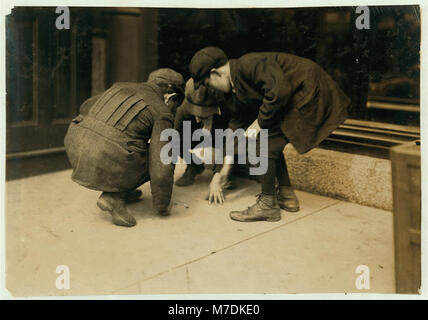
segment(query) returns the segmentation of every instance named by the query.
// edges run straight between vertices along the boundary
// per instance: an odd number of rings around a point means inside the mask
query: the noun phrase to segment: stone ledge
[[[341,152],[317,148],[303,155],[298,154],[292,146],[288,144],[284,151],[291,181],[294,187],[301,190],[326,196],[386,210],[392,211],[392,190],[391,167],[390,160],[381,159],[372,157]]]

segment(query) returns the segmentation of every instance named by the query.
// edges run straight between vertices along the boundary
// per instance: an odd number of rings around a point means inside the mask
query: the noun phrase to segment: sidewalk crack
[[[238,245],[246,241],[251,240],[257,237],[261,236],[270,232],[291,224],[313,215],[326,209],[334,206],[341,202],[339,199],[333,202],[306,215],[297,218],[293,220],[283,224],[273,227],[270,229],[256,234],[248,238],[246,238],[231,244],[225,247],[215,250],[214,251],[181,264],[170,268],[167,270],[163,271],[151,276],[144,279],[140,280],[140,282],[144,282],[155,278],[172,271],[182,267],[186,267],[186,278],[188,275],[188,265],[192,264],[205,258],[223,251]]]

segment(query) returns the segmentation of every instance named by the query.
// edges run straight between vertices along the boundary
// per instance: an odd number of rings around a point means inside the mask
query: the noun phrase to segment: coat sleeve
[[[284,76],[281,66],[274,61],[273,61],[265,57],[246,62],[246,76],[250,81],[263,95],[262,105],[259,107],[258,121],[261,128],[272,128],[279,124],[281,117],[280,115],[284,110],[292,95],[291,86]]]
[[[155,118],[150,144],[149,155],[149,170],[152,198],[152,204],[155,210],[159,212],[167,211],[170,203],[173,186],[174,164],[164,164],[161,160],[160,154],[163,147],[170,142],[166,141],[161,141],[160,138],[161,134],[164,129],[169,129],[173,127],[174,120],[171,114],[163,114]]]

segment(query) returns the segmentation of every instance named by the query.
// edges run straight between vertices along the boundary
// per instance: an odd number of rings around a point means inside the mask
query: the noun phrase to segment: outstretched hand
[[[209,204],[213,203],[218,204],[222,204],[225,202],[224,191],[223,193],[224,188],[228,181],[228,177],[227,175],[223,175],[219,173],[215,173],[213,177],[211,182],[209,186],[209,192],[207,196],[207,197]]]

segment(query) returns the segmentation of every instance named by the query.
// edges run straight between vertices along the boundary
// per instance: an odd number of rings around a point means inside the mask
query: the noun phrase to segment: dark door
[[[90,19],[78,11],[71,11],[71,18],[70,29],[58,30],[55,25],[55,21],[58,16],[55,12],[55,8],[45,8],[38,10],[34,8],[14,8],[12,12],[6,19],[6,88],[7,92],[6,105],[7,131],[6,153],[11,154],[28,151],[58,148],[63,147],[63,139],[70,120],[77,114],[79,105],[91,95],[91,56]]]

